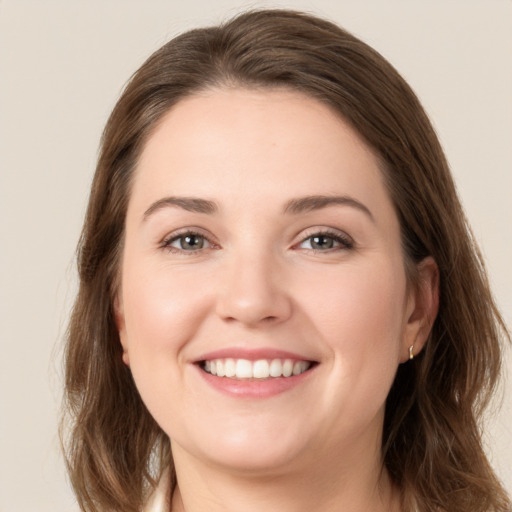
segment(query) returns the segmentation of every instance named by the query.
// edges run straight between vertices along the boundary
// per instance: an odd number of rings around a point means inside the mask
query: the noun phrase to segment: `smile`
[[[205,372],[218,377],[226,377],[232,379],[266,379],[297,376],[307,371],[312,366],[312,362],[303,360],[297,361],[289,359],[264,359],[252,360],[244,359],[224,358],[201,361],[200,366]]]

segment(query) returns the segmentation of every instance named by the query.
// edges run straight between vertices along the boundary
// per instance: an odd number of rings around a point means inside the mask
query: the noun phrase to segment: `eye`
[[[340,233],[324,232],[319,232],[311,235],[304,239],[298,246],[303,249],[324,252],[332,250],[336,250],[351,249],[354,245],[353,240],[349,237]]]
[[[208,239],[204,235],[194,232],[189,231],[175,235],[171,235],[170,237],[163,241],[162,246],[172,252],[196,252],[209,247],[212,245]]]

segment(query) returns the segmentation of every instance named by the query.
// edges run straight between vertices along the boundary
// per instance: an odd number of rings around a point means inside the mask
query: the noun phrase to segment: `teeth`
[[[252,365],[251,361],[240,359],[236,361],[236,374],[235,372],[236,377],[240,379],[253,377],[253,372]]]
[[[298,361],[300,362],[296,362],[293,367],[293,375],[298,375],[304,372],[307,368],[307,363],[303,361]]]
[[[224,366],[225,374],[226,377],[234,377],[236,374],[236,363],[234,359],[226,359],[225,362]]]
[[[216,368],[217,376],[221,377],[225,376],[224,361],[222,360],[217,360],[216,364]]]
[[[255,378],[268,378],[270,373],[269,366],[269,364],[267,360],[259,360],[254,362],[252,366],[252,376]]]
[[[293,373],[293,365],[294,367],[293,361],[289,360],[285,360],[283,366],[283,375],[284,377],[288,377],[292,375]]]
[[[268,360],[264,359],[253,361],[242,359],[235,359],[230,358],[205,361],[203,365],[203,369],[210,374],[220,377],[224,377],[240,379],[263,379],[295,376],[303,373],[310,368],[311,363],[306,361],[295,361],[288,359],[283,360],[279,359]]]
[[[274,377],[278,377],[282,376],[283,372],[283,366],[280,360],[279,359],[275,359],[271,361],[270,368],[269,367],[270,376]]]

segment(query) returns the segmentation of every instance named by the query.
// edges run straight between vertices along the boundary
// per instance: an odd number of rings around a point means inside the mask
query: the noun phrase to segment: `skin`
[[[380,451],[385,400],[399,364],[407,361],[411,344],[418,354],[437,310],[437,275],[435,263],[430,258],[419,264],[419,286],[408,286],[400,240],[400,227],[375,155],[356,133],[326,106],[294,91],[209,90],[179,102],[163,119],[146,144],[137,167],[126,219],[126,234],[116,315],[125,363],[129,365],[144,402],[171,441],[178,478],[173,510],[200,511],[277,511],[342,510],[352,512],[400,510],[397,497],[382,466]],[[268,397],[238,397],[220,392],[205,381],[196,362],[204,353],[225,349],[284,349],[316,364],[296,386]],[[294,213],[282,211],[289,201],[307,196],[349,197],[351,201]],[[161,202],[168,197],[202,198],[216,203],[216,213],[195,212]],[[184,245],[183,234],[190,228],[201,235],[194,247]],[[329,230],[321,245],[312,245],[312,236]]]

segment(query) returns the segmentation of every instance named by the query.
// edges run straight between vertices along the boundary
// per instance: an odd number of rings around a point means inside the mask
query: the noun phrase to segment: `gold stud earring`
[[[411,345],[409,348],[409,358],[410,360],[414,359],[414,355],[413,351],[414,345]]]

